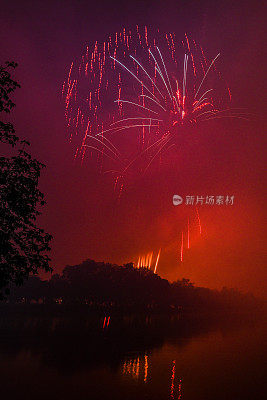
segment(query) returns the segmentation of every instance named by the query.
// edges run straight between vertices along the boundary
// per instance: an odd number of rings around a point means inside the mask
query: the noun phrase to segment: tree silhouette
[[[9,287],[12,283],[19,285],[32,274],[36,274],[40,268],[50,272],[49,259],[46,253],[50,250],[49,244],[52,237],[36,226],[36,218],[40,213],[39,209],[45,204],[44,196],[38,188],[38,183],[41,171],[45,166],[24,150],[30,144],[16,136],[14,127],[11,123],[0,121],[0,141],[11,146],[15,151],[15,155],[0,157],[0,166],[1,170],[0,181],[0,298],[9,293]],[[13,62],[7,62],[5,66],[0,66],[0,112],[9,113],[15,105],[10,98],[10,94],[21,85],[12,79],[10,70],[16,68],[17,64]]]
[[[260,302],[251,295],[241,293],[235,289],[224,289],[220,291],[196,286],[187,279],[184,279],[171,283],[146,268],[136,269],[131,262],[122,266],[87,259],[78,265],[66,266],[61,275],[55,274],[47,281],[43,281],[38,277],[30,277],[27,283],[21,287],[13,287],[9,298],[10,302],[29,303],[33,301],[49,304],[78,305],[102,313],[114,311],[138,312],[157,311],[178,311],[201,312],[225,310],[249,309],[261,306]]]

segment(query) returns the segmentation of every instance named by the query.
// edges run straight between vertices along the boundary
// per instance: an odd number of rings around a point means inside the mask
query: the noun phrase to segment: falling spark
[[[114,189],[119,200],[125,188],[128,173],[145,173],[152,164],[158,161],[161,167],[164,152],[176,149],[181,144],[180,140],[185,128],[196,126],[205,121],[216,119],[231,118],[247,119],[245,114],[238,109],[232,109],[228,106],[232,96],[228,84],[224,85],[227,99],[209,85],[217,79],[222,79],[216,65],[219,54],[209,61],[206,57],[202,48],[186,34],[183,45],[176,43],[175,35],[170,33],[163,34],[150,32],[146,27],[137,26],[132,31],[124,29],[111,35],[103,42],[96,41],[87,47],[80,59],[72,62],[66,73],[66,78],[62,86],[62,95],[67,129],[69,136],[68,140],[74,148],[74,159],[83,162],[90,158],[96,163],[100,171],[107,172],[113,175]],[[145,267],[152,269],[153,252],[138,258],[137,268]],[[187,235],[187,249],[191,248],[189,223],[183,228],[181,248],[181,261],[183,260],[184,244]],[[199,233],[203,234],[198,210],[196,209]],[[131,146],[123,146],[122,141],[126,139],[131,136]],[[158,270],[156,261],[154,273]]]
[[[209,86],[208,76],[213,73],[220,79],[222,79],[215,66],[219,54],[208,63],[202,48],[193,41],[193,46],[187,34],[184,48],[175,42],[174,35],[157,33],[154,37],[146,28],[136,26],[136,30],[128,31],[124,28],[101,43],[97,41],[91,46],[86,46],[86,50],[79,62],[72,62],[62,88],[62,94],[65,104],[65,114],[70,140],[75,146],[75,158],[83,160],[87,154],[92,158],[95,154],[101,169],[111,161],[115,167],[111,171],[115,180],[114,190],[122,191],[124,184],[116,181],[124,178],[131,168],[135,170],[138,162],[145,162],[147,167],[142,169],[144,173],[154,160],[161,157],[162,153],[180,144],[179,139],[183,126],[191,126],[210,119],[230,117],[243,118],[242,114],[228,107],[224,110],[215,105],[216,93]],[[126,135],[126,131],[130,131],[135,138],[137,156],[132,159],[127,148],[122,155],[119,138]],[[177,71],[179,48],[183,51],[184,60],[182,73],[174,75],[173,70]],[[111,107],[114,102],[118,106],[115,112]],[[136,54],[142,55],[142,64]],[[227,100],[229,90],[227,86]],[[131,94],[130,88],[134,89]]]
[[[156,274],[157,269],[160,256],[161,250],[160,248],[159,250],[156,261],[154,269],[154,274]]]
[[[187,231],[187,247],[189,250],[190,246],[190,237],[189,222],[189,218],[188,216]]]
[[[180,261],[183,262],[183,245],[184,247],[183,238],[183,233],[182,231],[181,237],[181,241],[180,256]]]
[[[146,263],[146,264],[150,270],[150,254],[147,254]]]
[[[139,256],[138,259],[137,263],[135,264],[137,269],[142,268],[147,268],[151,270],[153,270],[154,273],[156,273],[159,261],[161,250],[160,248],[157,255],[155,262],[154,267],[153,269],[153,256],[154,252],[147,253],[145,256]]]
[[[198,210],[198,208],[196,208],[196,210],[198,221],[199,230],[200,236],[202,233],[202,229],[201,222]]]

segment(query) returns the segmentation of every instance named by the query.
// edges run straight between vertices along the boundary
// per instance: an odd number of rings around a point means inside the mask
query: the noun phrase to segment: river
[[[230,400],[261,399],[265,396],[263,390],[266,354],[264,352],[266,341],[266,327],[262,318],[233,316],[192,316],[174,315],[168,316],[146,315],[114,316],[110,315],[92,316],[79,312],[68,315],[52,315],[24,312],[20,314],[6,313],[0,317],[0,376],[1,398],[35,400],[40,399],[59,400],[78,399],[145,400],[170,400],[174,399],[193,400]]]

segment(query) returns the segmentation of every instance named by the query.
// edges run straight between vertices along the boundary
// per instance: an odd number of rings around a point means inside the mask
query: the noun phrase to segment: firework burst
[[[69,140],[75,147],[75,158],[84,161],[85,157],[91,158],[98,163],[101,170],[112,172],[115,178],[114,188],[122,188],[121,182],[130,170],[146,171],[155,160],[165,151],[178,145],[185,130],[207,120],[224,117],[243,117],[238,110],[231,110],[226,104],[231,96],[229,88],[223,82],[215,65],[220,55],[218,54],[208,62],[201,47],[185,35],[185,40],[177,45],[174,34],[149,33],[146,27],[141,30],[138,26],[132,30],[123,30],[111,36],[102,43],[96,41],[92,47],[88,46],[78,63],[72,62],[62,89]],[[218,81],[221,90],[222,96],[218,95]]]
[[[69,139],[74,148],[74,158],[83,162],[91,160],[102,171],[111,173],[114,178],[114,188],[120,197],[127,177],[131,174],[138,176],[147,171],[151,164],[162,160],[163,154],[172,149],[174,155],[177,155],[177,145],[181,145],[183,136],[205,121],[221,118],[247,118],[240,110],[230,108],[231,92],[217,68],[219,53],[209,60],[205,55],[201,46],[186,36],[182,43],[177,42],[174,33],[161,34],[158,30],[150,33],[145,26],[142,30],[137,26],[131,30],[124,29],[110,36],[103,42],[96,41],[92,46],[88,45],[80,59],[71,63],[67,76],[62,88],[62,96],[64,100],[65,115]],[[179,260],[183,262],[185,251],[190,248],[190,222],[189,218],[180,236],[180,249]],[[148,255],[140,258],[137,265],[152,268],[153,252]],[[196,210],[199,235],[202,229],[198,210]],[[156,274],[160,254],[160,250],[153,267]]]

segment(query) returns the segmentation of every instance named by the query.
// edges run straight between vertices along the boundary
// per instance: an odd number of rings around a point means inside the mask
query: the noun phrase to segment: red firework
[[[87,47],[79,62],[72,62],[67,78],[63,85],[62,93],[65,104],[65,114],[70,141],[75,145],[75,157],[84,160],[86,154],[94,159],[96,153],[98,164],[106,170],[116,171],[115,186],[130,168],[136,169],[140,160],[146,159],[144,172],[162,152],[179,143],[179,135],[183,134],[183,127],[195,125],[203,121],[224,116],[233,117],[243,117],[236,111],[221,107],[224,103],[215,90],[208,85],[208,77],[212,72],[221,83],[220,75],[215,68],[215,63],[220,54],[208,62],[201,47],[185,35],[185,40],[180,44],[176,44],[175,35],[170,33],[162,35],[158,31],[150,35],[146,27],[141,31],[138,26],[133,30],[123,30],[111,36],[104,42],[97,42]],[[224,93],[230,93],[229,88],[225,87]],[[113,160],[111,165],[107,160]]]

